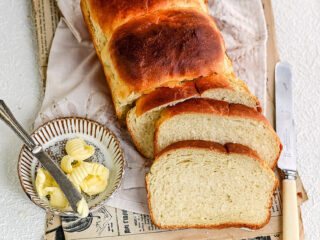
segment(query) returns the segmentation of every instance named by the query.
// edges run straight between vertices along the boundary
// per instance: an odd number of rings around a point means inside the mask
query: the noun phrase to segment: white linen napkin
[[[36,126],[56,118],[74,116],[88,118],[99,122],[108,128],[117,136],[125,153],[126,167],[123,181],[120,188],[107,203],[108,206],[119,208],[135,212],[148,214],[148,210],[144,178],[148,169],[142,156],[136,151],[126,128],[120,126],[116,118],[111,98],[101,66],[96,54],[80,10],[79,0],[58,0],[58,5],[63,15],[58,25],[52,44],[48,64],[46,88],[45,95],[41,109],[35,123]],[[248,84],[249,88],[259,99],[263,107],[265,106],[266,90],[266,44],[267,34],[261,0],[226,0],[222,1],[216,0],[208,0],[209,9],[224,37],[227,49],[227,53],[233,62],[236,74]]]

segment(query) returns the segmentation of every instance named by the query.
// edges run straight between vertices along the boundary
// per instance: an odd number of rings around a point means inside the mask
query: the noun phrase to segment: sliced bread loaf
[[[243,227],[254,229],[260,228],[267,224],[270,218],[273,194],[278,184],[278,180],[273,172],[259,157],[255,152],[247,147],[237,144],[231,144],[222,145],[217,143],[202,141],[182,141],[171,145],[158,154],[149,172],[146,176],[146,183],[150,213],[154,224],[162,228],[210,228]]]
[[[244,105],[236,104],[232,104],[222,101],[218,101],[210,99],[191,99],[171,107],[166,108],[161,114],[160,119],[156,121],[155,139],[154,141],[156,154],[166,147],[176,142],[186,140],[204,140],[216,142],[223,144],[228,142],[237,143],[247,146],[256,151],[263,160],[272,168],[275,166],[280,154],[282,147],[280,140],[271,126],[263,115],[257,111]]]
[[[185,82],[173,88],[160,88],[147,95],[142,96],[137,102],[135,107],[130,110],[127,115],[127,126],[130,132],[134,142],[137,148],[145,157],[150,159],[154,157],[154,140],[155,122],[159,119],[161,111],[166,107],[176,104],[190,98],[197,98],[202,97],[242,104],[255,109],[261,111],[260,103],[254,95],[250,93],[250,92],[243,81],[238,79],[234,75],[231,74],[227,75],[212,75],[214,76],[200,78],[194,81]]]

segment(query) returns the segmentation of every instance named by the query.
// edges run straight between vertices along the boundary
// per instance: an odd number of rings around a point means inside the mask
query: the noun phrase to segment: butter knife
[[[292,79],[291,65],[285,62],[278,62],[276,66],[275,75],[276,114],[276,130],[279,137],[282,142],[284,148],[277,164],[280,169],[282,170],[284,178],[282,182],[283,219],[283,240],[299,240],[299,227],[297,203],[296,182],[296,145],[295,127],[293,115]]]
[[[22,127],[17,121],[3,100],[0,100],[0,117],[6,124],[10,126],[13,131],[21,138],[25,145],[39,161],[46,169],[51,175],[57,183],[66,197],[71,207],[76,214],[77,212],[77,203],[83,198],[81,194],[70,181],[64,173],[60,168],[50,157],[43,149],[43,148],[35,143],[31,137]]]

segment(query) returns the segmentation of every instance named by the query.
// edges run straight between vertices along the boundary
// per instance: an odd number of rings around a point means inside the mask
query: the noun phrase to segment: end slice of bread
[[[130,132],[134,142],[137,148],[145,157],[150,159],[154,158],[154,143],[155,122],[159,119],[161,112],[165,107],[177,104],[191,98],[197,98],[201,97],[227,101],[226,102],[243,104],[258,111],[262,111],[258,100],[248,89],[243,81],[230,74],[227,75],[214,75],[197,79],[194,81],[184,82],[173,88],[160,88],[138,99],[136,106],[129,111],[127,115],[127,126]]]
[[[278,180],[273,172],[258,156],[255,152],[247,147],[237,144],[230,144],[222,145],[217,143],[202,141],[183,141],[171,145],[158,154],[149,172],[146,176],[146,183],[150,213],[154,224],[161,228],[211,228],[244,227],[255,229],[260,228],[267,224],[270,218],[273,194],[278,184]]]
[[[170,106],[183,101],[187,99],[200,96],[197,91],[194,81],[189,81],[180,84],[173,88],[160,88],[154,91],[149,94],[142,97],[138,100],[136,106],[128,112],[126,121],[128,129],[131,134],[133,141],[139,152],[147,158],[150,159],[154,158],[154,141],[155,123],[160,117],[161,112],[166,106]]]
[[[160,119],[156,121],[154,147],[156,154],[173,143],[185,140],[203,140],[217,142],[223,144],[229,142],[241,144],[249,147],[258,153],[261,158],[272,168],[274,168],[282,150],[282,145],[277,135],[267,120],[262,114],[255,110],[246,106],[238,104],[232,104],[222,101],[218,101],[210,99],[191,99],[171,107],[167,107],[161,114]]]
[[[234,73],[231,74],[227,74],[223,75],[223,74],[200,78],[196,80],[196,87],[198,91],[202,98],[209,98],[217,100],[225,101],[231,103],[241,104],[257,110],[259,112],[263,112],[259,101],[249,90],[245,82],[236,77]]]

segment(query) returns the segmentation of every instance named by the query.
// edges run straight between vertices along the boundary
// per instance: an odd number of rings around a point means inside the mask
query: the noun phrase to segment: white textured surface
[[[320,2],[316,0],[310,0],[304,1],[294,0],[292,1],[273,1],[279,51],[281,59],[289,61],[293,66],[295,82],[294,87],[297,132],[298,160],[299,171],[309,196],[309,201],[302,206],[304,224],[307,240],[320,240],[320,185],[319,170],[320,152],[319,148],[320,138],[320,129],[319,125],[320,113],[320,89],[319,78],[316,74],[320,68],[320,13]],[[35,44],[32,40],[31,9],[30,0],[0,0],[0,98],[6,100],[14,113],[24,126],[30,131],[42,97],[40,78],[37,71],[36,51]],[[0,227],[0,239],[40,239],[44,229],[44,213],[32,204],[23,193],[19,184],[16,171],[16,163],[21,144],[14,135],[4,124],[0,122],[0,210],[1,214]]]
[[[34,119],[40,106],[40,102],[42,98],[40,78],[37,69],[37,57],[34,53],[36,50],[33,35],[30,0],[0,0],[0,98],[6,101],[9,106],[16,117],[28,131],[31,131]],[[17,175],[17,161],[19,152],[22,144],[8,127],[2,121],[0,124],[0,210],[1,214],[0,221],[0,239],[40,239],[43,234],[45,222],[45,213],[28,200],[21,187]]]
[[[320,142],[320,129],[319,125],[320,117],[320,86],[319,82],[320,58],[320,0],[308,0],[304,1],[298,0],[291,1],[272,1],[275,18],[277,39],[280,58],[289,62],[293,65],[295,109],[297,133],[297,146],[298,168],[301,177],[309,197],[309,201],[302,206],[302,213],[306,237],[307,240],[320,240],[320,183],[319,172],[320,150],[319,146]]]

